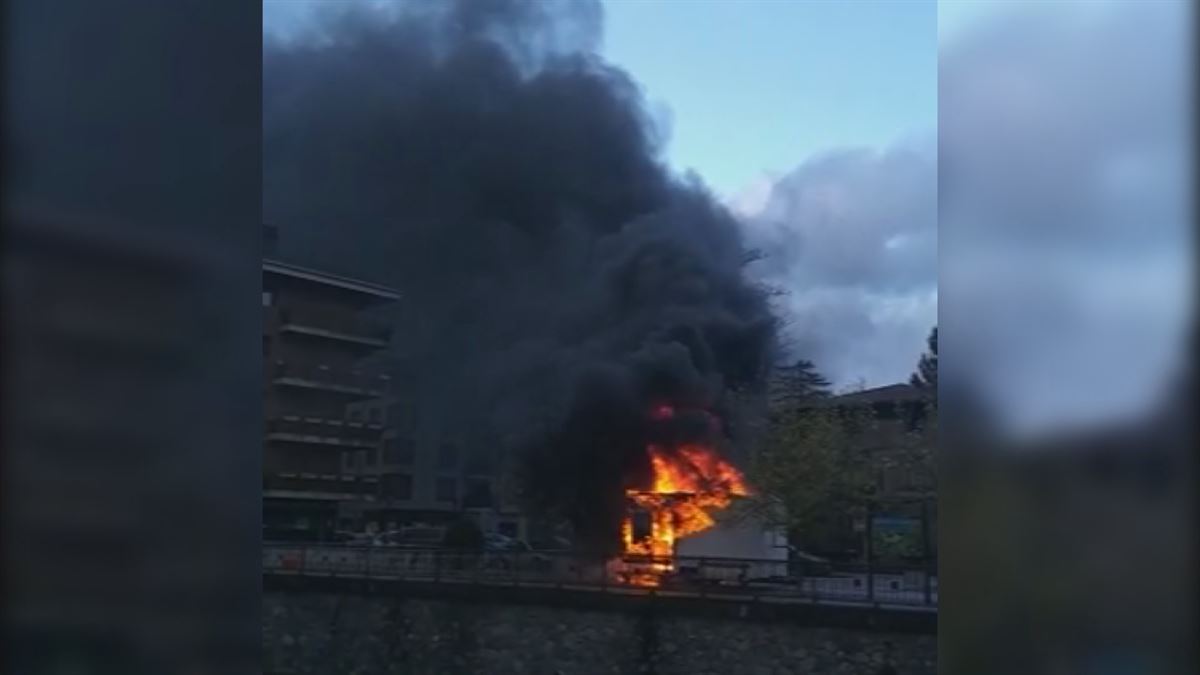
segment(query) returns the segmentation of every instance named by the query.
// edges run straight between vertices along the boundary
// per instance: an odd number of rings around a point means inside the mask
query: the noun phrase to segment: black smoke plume
[[[763,293],[742,275],[746,256],[736,222],[697,180],[673,177],[658,160],[661,141],[631,78],[596,55],[602,17],[597,2],[463,0],[328,11],[309,34],[264,47],[264,218],[279,227],[282,254],[299,262],[378,280],[398,287],[405,297],[397,313],[394,364],[404,400],[418,409],[420,444],[448,436],[465,438],[483,452],[514,457],[528,506],[568,518],[591,544],[615,543],[624,486],[646,475],[645,444],[663,424],[712,442],[713,427],[687,411],[709,411],[723,421],[719,435],[725,447],[736,434],[736,399],[759,391],[775,345],[775,323]],[[683,412],[668,423],[648,421],[653,405],[672,403]]]

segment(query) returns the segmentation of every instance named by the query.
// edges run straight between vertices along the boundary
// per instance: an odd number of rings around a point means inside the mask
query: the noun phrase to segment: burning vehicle
[[[721,443],[746,438],[750,410],[765,393],[768,373],[776,359],[780,324],[768,290],[748,268],[763,256],[747,246],[738,217],[696,177],[678,175],[662,160],[663,138],[636,85],[622,71],[588,55],[603,27],[586,3],[452,1],[423,3],[430,10],[381,13],[356,3],[348,18],[323,25],[321,41],[270,41],[263,54],[263,219],[281,224],[277,255],[298,265],[349,273],[404,290],[404,299],[379,316],[395,328],[384,361],[414,429],[431,438],[465,428],[491,468],[504,466],[524,511],[570,523],[575,548],[597,562],[635,556],[672,557],[675,542],[712,528],[712,518],[748,488]],[[631,500],[655,526],[622,543],[622,524]],[[701,410],[728,422],[722,434],[709,433]],[[673,481],[674,488],[649,475],[654,455]]]
[[[619,581],[642,586],[659,586],[665,582],[683,579],[717,581],[733,579],[744,582],[754,575],[754,562],[763,558],[786,558],[786,543],[752,523],[719,523],[719,515],[737,500],[750,494],[744,475],[710,445],[691,442],[670,447],[653,443],[646,448],[651,470],[650,484],[626,489],[627,511],[621,527],[622,557],[613,563],[613,572]],[[669,420],[675,416],[675,408],[661,405],[652,415],[655,420]],[[701,565],[695,558],[712,557]],[[700,542],[699,547],[689,547],[689,541]]]

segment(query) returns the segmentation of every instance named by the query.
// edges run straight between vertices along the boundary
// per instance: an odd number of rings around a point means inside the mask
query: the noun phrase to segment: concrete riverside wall
[[[936,670],[936,636],[931,634],[891,633],[863,629],[831,628],[657,611],[647,607],[621,611],[523,605],[508,605],[407,597],[267,591],[263,601],[265,674],[426,675],[601,675],[772,675],[818,673],[877,675],[888,653],[898,675],[934,674]]]

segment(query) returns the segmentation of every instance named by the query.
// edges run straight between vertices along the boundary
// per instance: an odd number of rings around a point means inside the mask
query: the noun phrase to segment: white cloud
[[[905,379],[922,349],[928,329],[938,321],[940,277],[942,369],[969,378],[1016,430],[1035,431],[1136,415],[1154,404],[1181,365],[1190,312],[1190,232],[1187,227],[1189,132],[1186,101],[1187,6],[1182,3],[1107,3],[1082,7],[996,9],[943,42],[939,66],[939,123],[936,158],[931,142],[880,150],[842,149],[808,160],[774,183],[765,201],[761,184],[738,196],[733,208],[745,217],[748,239],[770,255],[751,269],[764,280],[788,291],[778,302],[796,355],[812,359],[841,386],[861,378],[873,385]]]
[[[750,184],[735,194],[727,200],[727,206],[738,216],[745,219],[752,219],[759,215],[766,206],[773,187],[779,176],[771,173],[765,173]]]
[[[886,150],[840,149],[808,160],[775,182],[760,207],[745,218],[748,240],[768,255],[750,268],[753,273],[786,293],[777,299],[778,310],[788,323],[784,335],[793,357],[811,359],[838,387],[861,381],[870,386],[905,381],[911,374],[937,316],[937,170],[932,142],[901,144]]]

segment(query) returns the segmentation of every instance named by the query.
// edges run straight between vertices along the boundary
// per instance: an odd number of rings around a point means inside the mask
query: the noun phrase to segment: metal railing
[[[340,473],[330,474],[334,477],[315,477],[311,475],[288,475],[272,473],[264,476],[263,489],[269,494],[281,492],[310,493],[327,499],[346,500],[374,496],[378,489],[378,483],[371,480],[372,476],[352,476],[353,480],[346,480],[347,474]]]
[[[281,417],[267,421],[266,428],[267,434],[286,439],[293,438],[303,441],[318,442],[359,447],[378,447],[381,437],[381,426],[377,424],[370,425],[333,419],[289,418]]]
[[[606,593],[645,594],[680,597],[723,598],[785,603],[795,602],[916,608],[935,611],[938,601],[937,578],[921,569],[868,570],[865,565],[838,565],[815,573],[789,561],[699,557],[677,557],[670,560],[672,570],[661,577],[658,586],[640,585],[633,580],[653,564],[667,561],[631,557],[616,560],[570,552],[531,551],[515,552],[464,552],[432,548],[275,543],[263,545],[263,566],[265,575],[287,575],[451,584],[468,584],[582,590]]]
[[[291,326],[314,329],[331,333],[380,342],[387,342],[391,335],[391,328],[385,323],[340,312],[325,311],[309,308],[287,307],[279,309],[278,313],[280,325],[285,328]]]
[[[289,379],[321,386],[374,395],[382,395],[388,391],[390,380],[389,376],[336,369],[328,366],[293,363],[278,361],[274,365],[272,374],[275,380]]]

